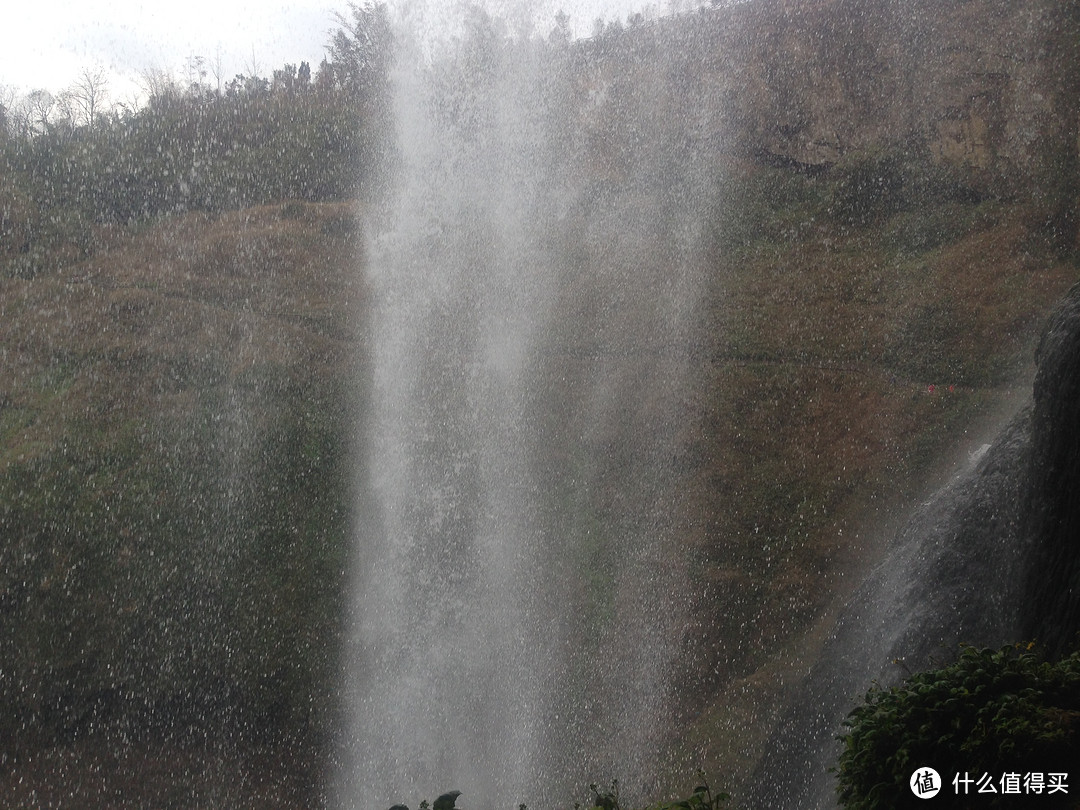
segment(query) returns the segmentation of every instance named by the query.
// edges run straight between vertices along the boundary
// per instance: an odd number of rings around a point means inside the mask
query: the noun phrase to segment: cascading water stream
[[[776,727],[752,782],[749,805],[773,808],[837,807],[836,784],[831,772],[841,749],[842,722],[872,684],[888,687],[899,683],[906,676],[951,661],[959,644],[994,648],[1032,639],[1051,660],[1070,644],[1077,632],[1076,589],[1060,585],[1077,577],[1072,528],[1077,525],[1077,403],[1080,380],[1080,287],[1074,287],[1048,322],[1036,354],[1037,369],[1030,399],[1009,397],[994,422],[1016,407],[991,443],[981,445],[965,467],[914,511],[879,564],[870,572],[843,611],[785,717]],[[939,768],[962,768],[967,762],[934,762]]]
[[[679,202],[656,183],[648,145],[627,146],[633,157],[616,182],[592,166],[582,145],[578,91],[551,53],[498,34],[492,18],[474,12],[453,49],[420,58],[406,36],[395,84],[400,160],[397,192],[384,224],[370,239],[369,276],[374,289],[371,400],[361,455],[360,495],[347,708],[350,740],[344,752],[339,800],[341,807],[384,807],[458,789],[469,808],[568,805],[590,781],[622,780],[629,796],[655,773],[667,727],[670,664],[680,646],[683,564],[675,542],[679,487],[671,448],[686,387],[698,284],[699,202],[684,184]],[[635,120],[627,143],[637,143],[647,125]]]
[[[889,686],[933,664],[935,657],[948,659],[958,643],[997,646],[1016,638],[1017,610],[1022,596],[1024,561],[1030,550],[1019,527],[1024,480],[1030,454],[1026,412],[1022,411],[999,435],[993,447],[985,444],[962,471],[914,511],[880,564],[871,572],[845,608],[787,714],[775,730],[751,785],[750,806],[777,808],[829,808],[837,806],[835,776],[831,773],[841,749],[837,736],[843,732],[842,721],[872,684]]]

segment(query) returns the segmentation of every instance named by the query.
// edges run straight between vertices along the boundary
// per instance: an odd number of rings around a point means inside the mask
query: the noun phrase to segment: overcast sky
[[[335,26],[335,12],[348,10],[346,0],[188,0],[170,3],[153,0],[20,0],[7,8],[0,19],[0,84],[23,94],[38,87],[55,93],[72,84],[83,70],[100,66],[110,73],[109,92],[112,101],[132,101],[147,71],[167,71],[181,78],[187,58],[197,55],[221,66],[225,79],[255,70],[264,77],[283,64],[308,61],[314,70],[323,57],[329,31]],[[668,8],[668,0],[529,0],[486,0],[485,5],[496,14],[511,5],[528,7],[541,20],[552,20],[556,10],[564,7],[578,33],[588,32],[595,17],[625,20],[628,14],[649,5]],[[460,0],[418,0],[433,6],[455,6]]]

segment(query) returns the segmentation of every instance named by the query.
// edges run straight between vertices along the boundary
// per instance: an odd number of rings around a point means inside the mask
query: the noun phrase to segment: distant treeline
[[[351,5],[328,43],[328,56],[314,71],[308,63],[287,64],[267,77],[239,75],[228,81],[206,81],[210,69],[202,58],[188,59],[186,81],[159,74],[147,76],[147,99],[143,105],[106,107],[105,75],[90,70],[59,97],[40,90],[0,106],[0,261],[34,273],[39,255],[80,257],[91,250],[95,225],[130,225],[184,210],[216,211],[282,200],[332,201],[374,194],[390,127],[387,123],[392,35],[385,4],[369,4]]]
[[[181,77],[158,72],[144,74],[145,100],[137,104],[110,103],[104,71],[87,69],[61,94],[36,89],[23,97],[0,95],[0,274],[26,275],[84,258],[92,253],[102,226],[133,226],[182,211],[219,211],[288,200],[319,202],[377,198],[394,164],[390,77],[395,45],[387,4],[365,0],[361,3],[349,2],[327,44],[327,55],[315,69],[308,63],[286,64],[266,78],[255,74],[224,78],[219,64],[198,55],[188,58]],[[431,79],[457,104],[478,81],[492,80],[509,58],[533,59],[552,75],[560,73],[572,51],[578,77],[586,76],[588,63],[622,52],[627,57],[633,37],[653,27],[644,14],[631,14],[626,22],[594,20],[589,38],[575,41],[568,14],[556,13],[552,30],[536,39],[475,4],[466,4],[455,55],[431,67]],[[671,13],[700,5],[689,0],[670,0]],[[574,104],[575,90],[564,84],[564,106]]]

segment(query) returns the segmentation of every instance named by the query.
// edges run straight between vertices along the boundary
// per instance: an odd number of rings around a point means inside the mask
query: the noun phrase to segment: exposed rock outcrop
[[[1039,639],[1051,655],[1071,651],[1080,641],[1080,523],[1080,286],[1074,287],[1044,333],[1037,352],[1038,370],[1033,389],[1034,405],[1031,427],[1033,452],[1027,484],[1024,532],[1031,540],[1028,587],[1021,607],[1024,636]]]
[[[823,169],[865,150],[890,150],[932,173],[949,172],[975,194],[1019,199],[1031,203],[1059,242],[1072,245],[1076,235],[1075,190],[1080,112],[1080,4],[1055,0],[753,0],[686,23],[682,36],[702,49],[699,59],[703,107],[713,123],[713,136],[727,147],[770,161]]]
[[[760,148],[809,165],[833,161],[852,149],[889,143],[921,149],[938,161],[961,165],[986,177],[1039,173],[1048,170],[1049,151],[1075,151],[1078,121],[1076,64],[1080,53],[1077,4],[1042,0],[902,0],[760,0],[734,8],[721,36],[731,78],[730,97],[745,134]]]

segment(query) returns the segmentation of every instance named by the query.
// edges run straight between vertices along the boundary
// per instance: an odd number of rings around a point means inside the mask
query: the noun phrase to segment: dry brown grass
[[[3,485],[0,600],[12,621],[0,644],[14,673],[0,679],[5,704],[16,713],[0,721],[0,793],[15,807],[74,801],[83,807],[150,806],[302,807],[319,791],[319,751],[293,756],[296,745],[268,752],[258,725],[282,698],[257,681],[284,672],[301,691],[327,711],[320,683],[334,659],[343,545],[324,516],[341,513],[338,459],[348,444],[348,381],[358,368],[365,289],[355,206],[289,204],[209,216],[192,214],[160,222],[137,233],[113,233],[92,258],[26,278],[0,278],[0,481]],[[174,694],[192,695],[202,687],[187,674],[201,665],[232,681],[247,706],[265,703],[243,737],[218,717],[202,719],[223,738],[172,746],[150,734],[145,742],[57,744],[48,731],[50,699],[79,711],[84,694],[100,688],[106,661],[119,684],[162,708]],[[209,652],[237,631],[230,659]],[[217,601],[218,607],[199,607],[191,594]]]
[[[276,373],[282,384],[301,387],[318,375],[342,374],[354,355],[358,312],[365,295],[354,222],[358,212],[347,204],[308,205],[304,217],[284,218],[282,205],[223,214],[215,219],[198,213],[164,221],[136,235],[111,238],[112,246],[84,262],[30,279],[0,279],[0,338],[6,348],[0,358],[2,395],[11,407],[38,413],[21,437],[3,436],[5,452],[24,452],[37,436],[45,441],[64,412],[99,411],[117,418],[152,412],[164,418],[172,407],[182,407],[195,388],[240,381],[253,370]],[[43,374],[57,381],[44,387],[33,382]]]

